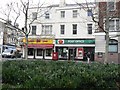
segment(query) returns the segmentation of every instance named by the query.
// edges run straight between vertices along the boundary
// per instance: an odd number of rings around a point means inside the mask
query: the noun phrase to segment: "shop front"
[[[28,58],[39,59],[52,59],[52,54],[54,46],[53,41],[53,39],[43,39],[29,38],[28,41]],[[24,42],[25,42],[24,38],[23,41]]]
[[[56,52],[58,52],[58,58],[64,60],[85,60],[83,61],[87,60],[87,55],[89,51],[90,54],[90,60],[93,61],[94,59],[95,44],[95,40],[93,39],[59,39],[61,40],[57,39],[56,41],[56,45],[55,46]]]

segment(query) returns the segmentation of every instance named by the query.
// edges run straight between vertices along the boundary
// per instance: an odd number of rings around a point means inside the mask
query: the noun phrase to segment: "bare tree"
[[[27,61],[28,57],[28,38],[31,31],[31,25],[36,19],[41,17],[53,7],[47,7],[50,8],[45,11],[43,12],[45,13],[40,14],[41,10],[41,8],[44,4],[45,3],[40,4],[40,0],[39,0],[38,5],[35,6],[36,10],[36,17],[35,17],[31,19],[30,15],[29,14],[29,9],[31,8],[30,5],[31,7],[30,1],[32,0],[27,0],[25,3],[24,0],[20,0],[20,3],[13,2],[9,4],[7,4],[8,11],[6,12],[7,11],[3,11],[4,15],[8,18],[7,19],[1,18],[0,19],[6,22],[12,20],[13,22],[14,23],[10,23],[8,22],[10,26],[11,27],[15,28],[17,31],[18,29],[18,31],[23,33],[25,37],[25,48],[26,46],[25,51],[25,58]],[[22,18],[24,18],[24,21],[21,23],[24,23],[24,27],[21,29],[18,27],[16,27],[16,24],[19,19],[20,19],[20,18],[22,14]]]

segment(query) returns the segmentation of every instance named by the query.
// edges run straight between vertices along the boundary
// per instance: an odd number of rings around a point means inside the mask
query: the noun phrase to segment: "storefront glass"
[[[34,52],[33,48],[28,48],[28,54],[29,56],[33,56],[33,50]]]
[[[68,48],[62,47],[64,48],[61,47],[57,49],[58,53],[58,57],[62,59],[67,59],[68,57]]]
[[[37,49],[37,56],[42,56],[43,54],[43,50],[41,49]]]
[[[52,56],[52,49],[46,49],[46,56]]]

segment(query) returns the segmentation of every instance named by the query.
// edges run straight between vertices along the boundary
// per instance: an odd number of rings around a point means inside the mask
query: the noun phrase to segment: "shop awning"
[[[53,48],[54,45],[52,44],[28,44],[28,48]]]

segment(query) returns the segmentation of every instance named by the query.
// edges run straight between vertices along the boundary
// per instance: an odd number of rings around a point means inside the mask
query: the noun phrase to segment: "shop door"
[[[35,57],[36,51],[35,53],[36,49],[33,49],[33,59],[37,58]]]
[[[72,49],[69,49],[69,60],[74,60],[74,48],[70,48]]]
[[[43,49],[43,61],[45,58],[46,53],[45,55],[45,49]]]

